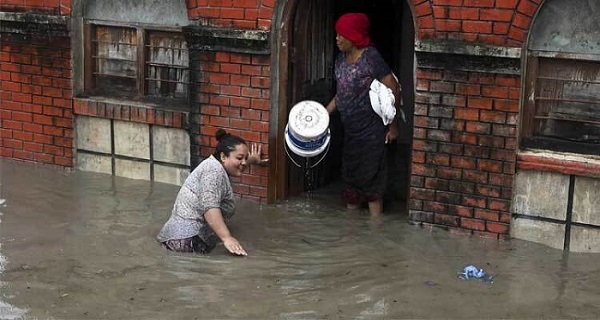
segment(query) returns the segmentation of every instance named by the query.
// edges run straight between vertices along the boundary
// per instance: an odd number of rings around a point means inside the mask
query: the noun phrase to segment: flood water
[[[250,255],[245,258],[230,256],[221,244],[208,256],[167,252],[155,242],[155,236],[169,216],[178,187],[99,174],[75,172],[0,159],[0,319],[400,319],[597,318],[600,313],[600,254],[567,254],[544,246],[517,240],[503,241],[454,235],[442,230],[429,230],[408,224],[400,205],[378,219],[371,219],[366,212],[345,212],[335,192],[324,191],[272,205],[241,202],[229,227]],[[470,263],[495,276],[493,283],[458,279],[457,274]]]

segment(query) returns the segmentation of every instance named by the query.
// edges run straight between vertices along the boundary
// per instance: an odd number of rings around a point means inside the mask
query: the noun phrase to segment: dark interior
[[[405,0],[353,1],[341,0],[333,1],[313,0],[299,1],[296,11],[291,39],[292,54],[290,64],[289,109],[298,101],[309,99],[327,105],[336,92],[333,73],[335,59],[339,52],[335,44],[335,35],[334,24],[339,16],[348,12],[362,12],[369,15],[371,23],[370,33],[372,41],[399,79],[403,90],[403,99],[407,122],[399,124],[399,140],[389,146],[390,184],[386,197],[387,201],[405,200],[408,183],[408,174],[412,135],[412,119],[414,100],[414,29],[411,12]],[[330,119],[331,143],[327,155],[317,166],[310,168],[319,160],[320,156],[308,159],[298,157],[291,155],[288,183],[289,195],[293,195],[308,191],[317,192],[323,188],[336,188],[340,183],[341,154],[343,143],[343,132],[339,114],[334,113]]]

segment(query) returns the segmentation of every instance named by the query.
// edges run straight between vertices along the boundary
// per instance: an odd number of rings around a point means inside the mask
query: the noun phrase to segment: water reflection
[[[14,306],[4,301],[14,298],[14,295],[9,291],[12,291],[8,287],[7,283],[0,281],[0,319],[18,319],[22,318],[26,314],[27,310],[21,309]],[[7,200],[3,196],[2,171],[2,162],[0,162],[0,227],[1,229],[2,219],[4,214],[3,212],[8,204]],[[2,275],[6,268],[7,262],[6,258],[2,255],[3,247],[2,243],[0,243],[0,279],[2,279]],[[2,238],[2,242],[11,240],[6,238]]]
[[[53,169],[26,164],[2,161],[2,197],[8,199],[0,225],[0,251],[6,258],[0,278],[3,282],[1,312],[11,303],[14,316],[69,319],[123,319],[134,318],[157,319],[286,319],[511,318],[594,318],[600,311],[597,302],[600,298],[600,255],[572,254],[517,240],[503,242],[475,237],[455,236],[440,230],[428,231],[408,224],[400,205],[378,219],[371,219],[366,212],[347,212],[339,202],[335,191],[328,190],[273,205],[259,205],[241,202],[230,228],[250,254],[247,258],[231,257],[220,244],[210,255],[202,256],[166,252],[153,239],[169,214],[179,187],[79,172],[67,173]],[[493,284],[458,280],[457,273],[468,264],[474,264],[497,276]]]

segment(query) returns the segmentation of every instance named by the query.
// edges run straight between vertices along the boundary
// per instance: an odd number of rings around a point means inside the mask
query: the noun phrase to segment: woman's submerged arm
[[[229,230],[223,218],[221,210],[218,208],[210,208],[204,215],[205,219],[208,223],[211,228],[223,242],[225,247],[229,252],[233,254],[243,256],[248,255],[239,242],[231,235]]]

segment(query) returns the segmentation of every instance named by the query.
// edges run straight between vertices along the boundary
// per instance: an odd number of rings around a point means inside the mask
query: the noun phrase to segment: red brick
[[[482,95],[487,97],[496,98],[508,98],[509,94],[509,92],[508,88],[504,87],[492,86],[483,86],[482,89]]]
[[[489,182],[492,185],[504,187],[512,187],[513,177],[512,175],[502,174],[490,173]]]
[[[488,173],[477,170],[464,170],[463,173],[463,180],[465,181],[469,181],[479,183],[487,183],[488,179]]]
[[[478,136],[474,134],[469,133],[465,133],[453,132],[452,142],[457,143],[474,145],[478,144]]]
[[[433,212],[437,214],[441,214],[446,213],[447,209],[446,208],[446,204],[433,201],[423,201],[423,210],[429,212]]]
[[[521,0],[519,3],[517,10],[519,12],[525,14],[529,16],[533,16],[537,10],[538,6],[534,3],[528,0]]]
[[[463,21],[462,24],[462,31],[466,32],[481,33],[492,33],[492,24],[491,22],[483,21]]]
[[[465,179],[463,179],[459,181],[455,180],[449,180],[448,183],[448,190],[455,192],[466,194],[474,194],[475,186],[475,184],[470,182],[465,181]],[[465,172],[469,170],[463,170],[463,177]]]
[[[437,202],[448,204],[460,204],[461,202],[461,195],[460,193],[450,192],[440,191],[436,191],[436,198],[435,198]]]
[[[489,160],[480,159],[478,160],[479,164],[479,169],[483,171],[490,172],[498,172],[498,173],[502,172],[503,168],[503,163],[499,161]]]
[[[504,112],[493,111],[485,110],[481,110],[480,117],[479,121],[480,120],[484,122],[500,123],[501,124],[506,122],[506,113]],[[474,119],[472,120],[476,120],[478,119]]]
[[[488,34],[478,34],[478,39],[476,40],[487,44],[489,44],[499,46],[504,46],[504,45],[506,41],[506,37],[505,36],[501,36]]]
[[[460,217],[460,226],[467,229],[474,230],[482,231],[486,230],[485,222],[483,220],[473,219],[464,217]]]
[[[497,187],[482,185],[481,185],[477,187],[477,193],[481,195],[489,197],[498,198],[501,196],[501,188]]]
[[[425,163],[425,152],[419,151],[413,151],[412,155],[412,159],[413,163]]]
[[[486,227],[487,231],[495,233],[504,234],[508,234],[509,230],[509,224],[505,223],[498,222],[486,221]]]
[[[469,97],[468,100],[468,107],[472,108],[485,109],[492,109],[493,101],[491,98],[479,97]],[[486,89],[486,87],[484,87],[484,92]]]
[[[411,188],[410,189],[410,198],[413,199],[424,200],[428,200],[432,201],[435,200],[435,191],[430,189],[417,188],[413,187]]]
[[[413,164],[412,169],[412,174],[424,176],[434,177],[435,175],[435,167],[430,165],[422,164]]]
[[[426,69],[420,68],[421,69],[417,69],[417,78],[419,79],[440,80],[444,77],[441,71],[434,70],[430,69]]]
[[[461,31],[461,21],[459,20],[450,20],[443,19],[439,20],[436,20],[436,30],[439,31],[443,31],[456,32]]]
[[[2,81],[1,85],[1,89],[4,90],[14,92],[21,92],[21,87],[22,85],[20,83],[8,81]]]
[[[521,42],[524,41],[527,35],[526,31],[515,27],[511,27],[509,30],[509,38],[516,40]]]
[[[466,123],[466,130],[467,132],[483,134],[490,134],[491,132],[491,125],[487,123],[476,122],[472,122],[470,121]]]
[[[482,9],[480,12],[480,20],[500,21],[505,22],[511,21],[513,17],[514,12],[513,10],[503,9]]]
[[[431,4],[428,2],[424,2],[420,4],[415,6],[414,11],[415,16],[420,17],[429,15],[433,13]]]
[[[453,155],[451,159],[451,166],[455,168],[459,168],[474,169],[476,166],[476,162],[474,158],[455,156]]]
[[[474,216],[475,218],[489,221],[498,221],[499,219],[499,214],[497,211],[493,211],[481,209],[475,209],[474,212]]]
[[[496,34],[500,34],[502,35],[507,34],[509,29],[510,25],[509,23],[498,22],[494,22],[493,25],[493,33]]]
[[[459,215],[457,216],[466,217],[473,217],[473,208],[467,207],[466,206],[454,205],[450,204],[446,207],[448,207],[448,214]]]
[[[3,120],[2,123],[2,128],[4,129],[23,130],[23,125],[25,125],[21,122],[9,120]]]
[[[437,171],[437,176],[438,178],[449,179],[454,179],[456,180],[461,178],[462,174],[462,170],[458,169],[448,168],[438,168]]]
[[[448,188],[448,182],[447,180],[435,178],[427,177],[424,182],[424,186],[429,189],[442,190],[447,190]]]
[[[460,217],[444,214],[440,213],[436,213],[434,216],[434,223],[436,224],[448,226],[452,226],[456,227],[459,226],[460,222]]]
[[[454,0],[455,3],[458,3],[458,6],[452,8],[448,8],[448,16],[450,19],[463,20],[475,20],[473,21],[479,20],[479,9],[475,8],[471,8],[461,7],[462,3],[462,0]]]
[[[473,195],[465,196],[467,195],[463,196],[462,205],[479,208],[486,208],[486,201],[484,197],[472,196]]]
[[[24,145],[24,150],[37,153],[43,152],[43,144],[36,143],[30,142],[25,142]]]
[[[456,84],[456,93],[461,94],[472,96],[479,96],[481,93],[481,85],[475,84],[471,84],[460,83]]]
[[[14,149],[19,149],[19,150],[23,149],[23,142],[19,140],[13,139],[3,139],[3,146],[6,147]]]
[[[454,113],[456,119],[471,120],[479,120],[479,110],[477,109],[455,108]]]
[[[496,210],[502,212],[510,212],[510,201],[506,200],[495,199],[489,201],[487,208],[492,210]]]
[[[463,6],[470,7],[490,7],[488,8],[494,7],[494,0],[464,0],[463,2]]]

